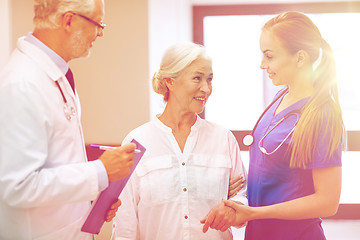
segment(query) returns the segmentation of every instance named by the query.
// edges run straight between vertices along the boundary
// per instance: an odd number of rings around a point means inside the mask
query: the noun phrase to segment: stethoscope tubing
[[[63,98],[64,103],[66,104],[67,102],[67,100],[62,90],[58,81],[55,81],[56,84]]]
[[[267,132],[259,141],[258,144],[260,151],[267,155],[270,155],[274,153],[281,147],[294,131],[297,123],[299,119],[299,117],[296,113],[299,111],[293,111],[287,114],[277,123],[269,130]],[[287,118],[292,115],[295,115],[297,118],[294,126],[292,129],[279,145],[271,152],[270,153],[262,146],[262,142],[265,138],[271,132],[281,123]]]
[[[244,136],[243,141],[244,145],[249,146],[251,146],[253,144],[254,140],[253,134],[259,123],[265,114],[270,108],[272,106],[287,92],[288,88],[285,88],[281,94],[272,101],[265,109],[258,119],[253,128],[253,129],[248,135]]]

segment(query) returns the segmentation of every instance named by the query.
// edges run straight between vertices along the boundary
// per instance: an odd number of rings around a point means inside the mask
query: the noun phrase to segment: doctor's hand
[[[236,176],[238,177],[231,178],[229,182],[228,199],[232,198],[232,197],[236,196],[243,187],[244,186],[244,182],[247,181],[242,177],[244,176]]]
[[[112,221],[112,220],[116,215],[117,209],[118,211],[119,206],[121,206],[121,202],[120,199],[116,199],[118,200],[113,204],[111,206],[108,212],[107,211],[106,219],[105,217],[106,222],[108,222]]]
[[[133,166],[134,151],[136,147],[137,146],[133,143],[129,143],[115,149],[107,150],[101,155],[99,159],[101,160],[104,165],[110,182],[119,180],[124,178],[129,175],[130,171],[130,167]]]

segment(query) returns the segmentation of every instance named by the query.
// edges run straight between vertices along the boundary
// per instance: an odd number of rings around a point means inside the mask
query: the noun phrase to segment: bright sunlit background
[[[206,106],[205,119],[216,122],[233,130],[248,130],[252,129],[256,121],[279,87],[274,87],[263,71],[259,68],[262,56],[259,46],[259,39],[262,25],[275,15],[244,15],[240,16],[209,16],[204,18],[204,44],[213,61],[214,78],[213,83],[213,93]],[[360,23],[360,13],[326,13],[322,14],[308,14],[321,31],[323,37],[332,47],[336,57],[340,98],[346,130],[360,131],[360,81],[358,71],[360,64],[360,27],[356,24]],[[360,177],[357,170],[360,166],[360,152],[343,152],[343,185],[341,199],[341,203],[360,203],[360,191],[354,191],[360,181]],[[244,161],[248,163],[248,152],[243,152]]]

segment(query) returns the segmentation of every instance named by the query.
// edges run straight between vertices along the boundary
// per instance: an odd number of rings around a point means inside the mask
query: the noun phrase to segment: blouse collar
[[[159,118],[160,115],[157,115],[154,119],[155,125],[164,131],[171,133],[172,133],[172,129],[164,124]],[[200,127],[202,121],[205,121],[202,119],[197,115],[196,116],[196,120],[194,124],[191,128],[191,132],[198,131],[198,130]]]

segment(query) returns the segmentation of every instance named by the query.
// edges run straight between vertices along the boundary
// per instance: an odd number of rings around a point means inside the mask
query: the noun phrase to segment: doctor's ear
[[[71,12],[67,12],[64,14],[63,15],[61,19],[61,24],[62,28],[66,30],[66,31],[70,31],[71,25],[73,20],[74,14]]]

